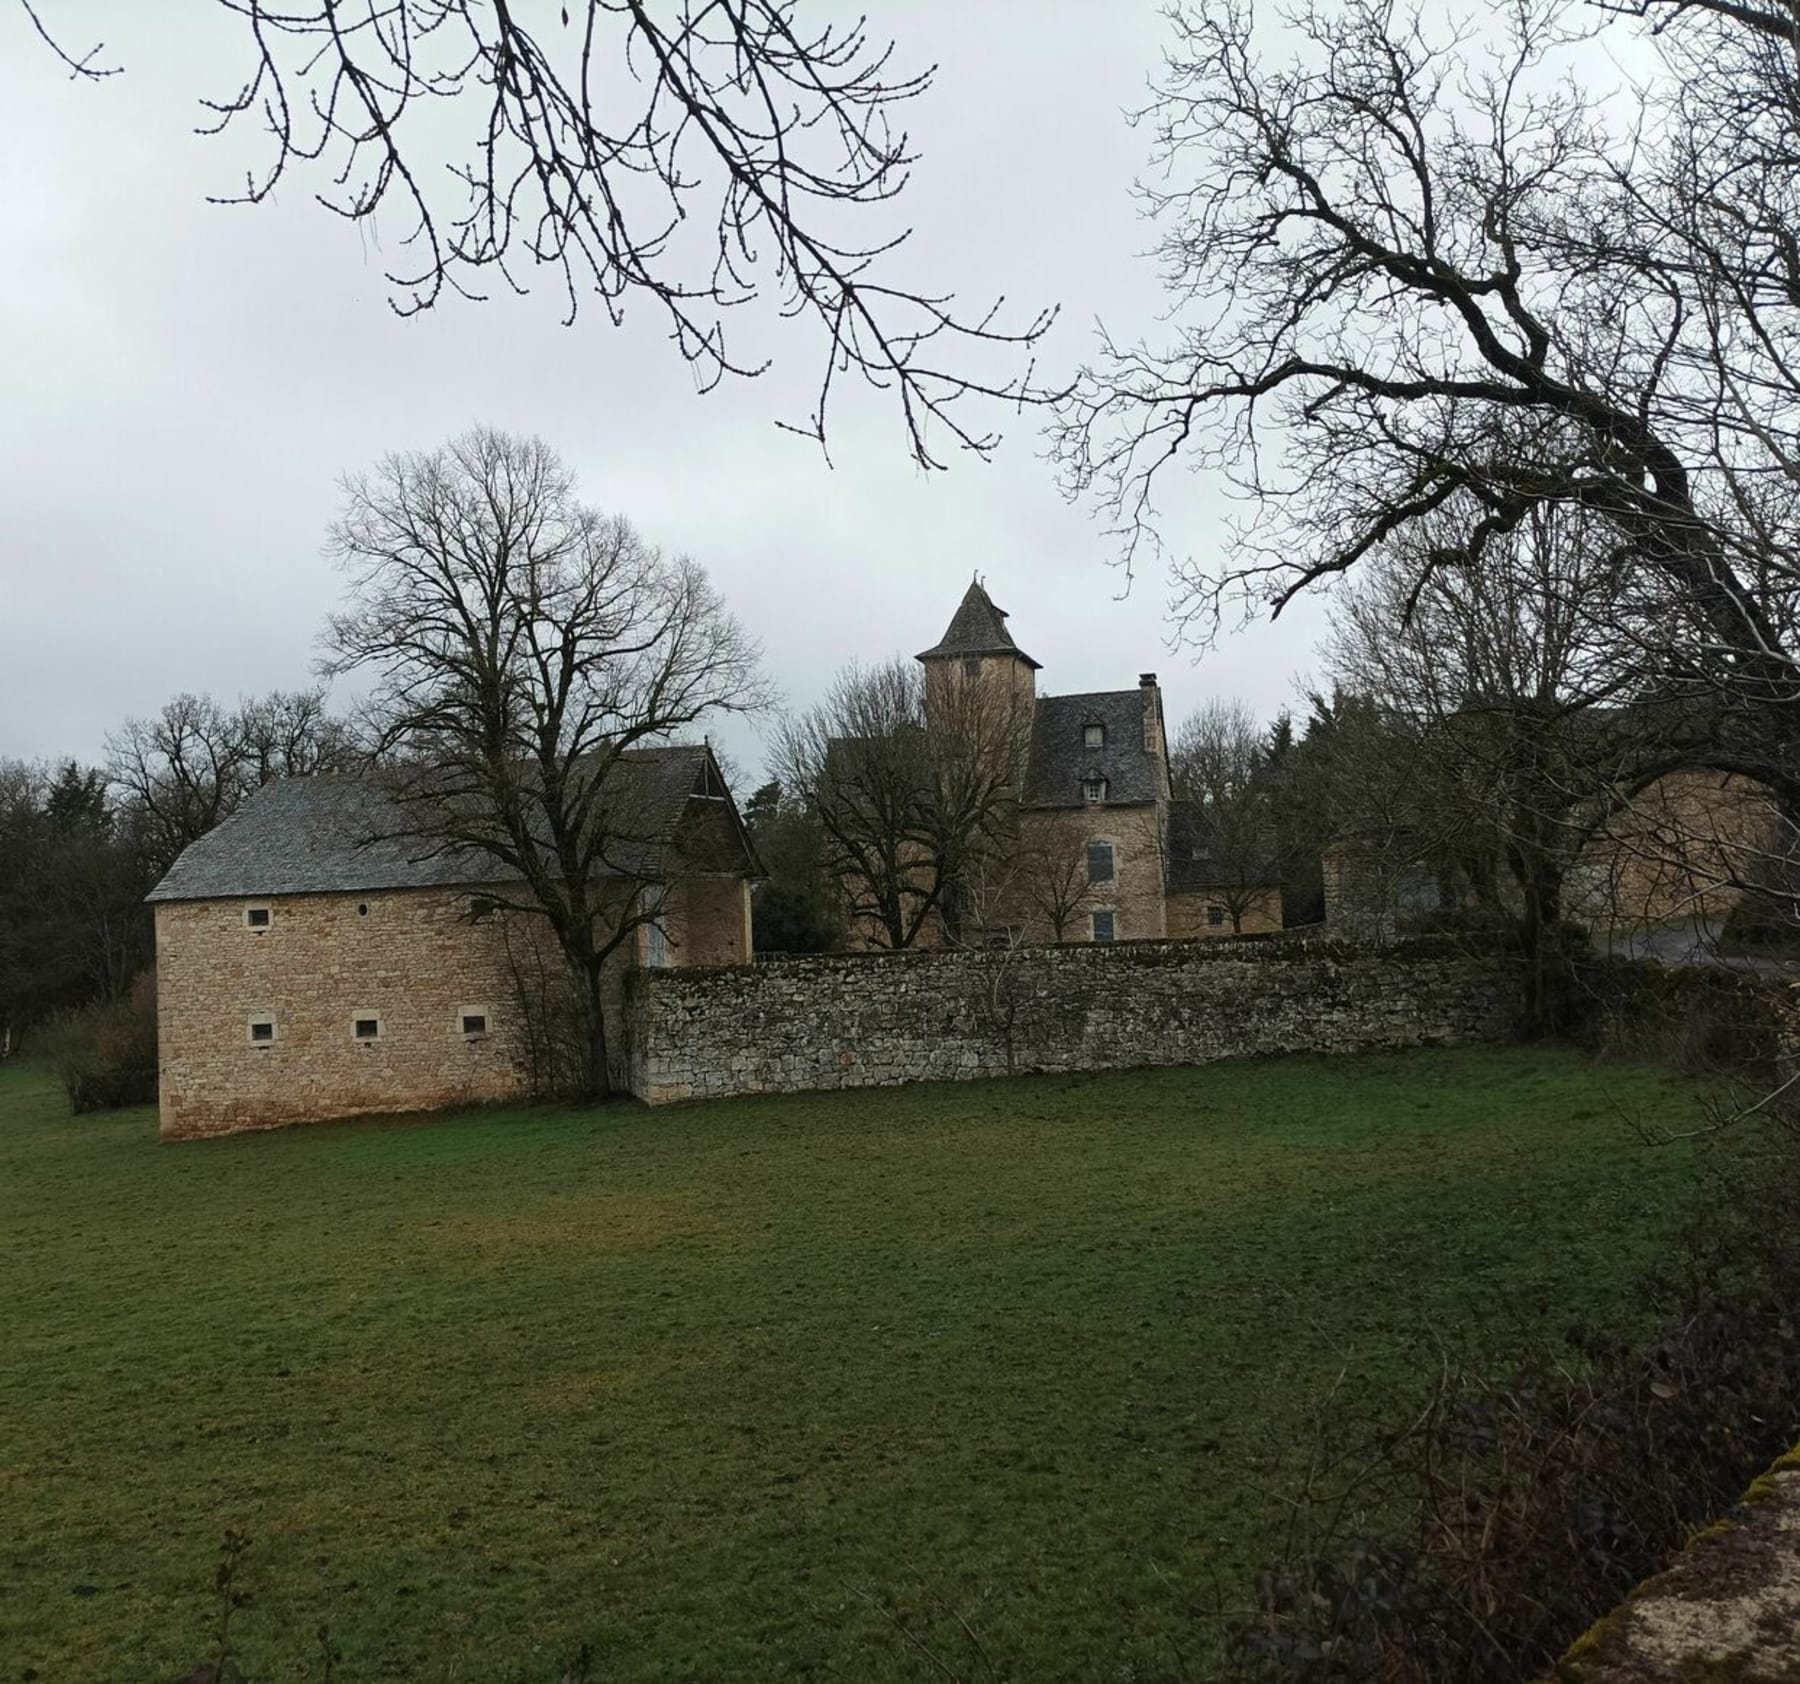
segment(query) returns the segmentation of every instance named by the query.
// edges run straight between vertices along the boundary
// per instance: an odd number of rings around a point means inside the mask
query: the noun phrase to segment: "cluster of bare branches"
[[[245,798],[272,779],[348,770],[361,756],[347,725],[327,713],[323,688],[287,692],[278,691],[228,707],[208,696],[183,693],[173,698],[152,718],[130,718],[108,741],[108,778],[130,812],[145,856],[158,875],[168,869],[184,848],[228,817]]]
[[[869,669],[851,667],[838,676],[822,704],[784,723],[776,749],[782,783],[809,804],[825,834],[825,866],[841,886],[849,927],[861,938],[892,949],[911,947],[926,930],[942,926],[955,941],[981,927],[982,913],[974,901],[1011,874],[996,863],[1010,854],[1018,778],[1030,725],[1030,705],[975,680],[931,683],[918,663],[897,659]]]
[[[1797,301],[1785,269],[1796,79],[1793,40],[1723,5],[1650,3],[1666,68],[1628,112],[1584,78],[1614,27],[1566,0],[1525,0],[1483,25],[1428,9],[1355,0],[1298,9],[1292,58],[1245,4],[1181,6],[1161,95],[1147,113],[1163,178],[1146,193],[1178,305],[1172,340],[1107,346],[1062,409],[1057,441],[1068,486],[1112,511],[1129,555],[1156,532],[1155,488],[1171,460],[1218,470],[1251,500],[1226,566],[1177,565],[1186,625],[1203,631],[1235,593],[1275,606],[1403,540],[1420,571],[1481,556],[1540,509],[1580,511],[1663,610],[1663,654],[1759,708],[1765,774],[1794,781],[1787,731],[1765,716],[1790,712],[1797,681],[1788,635],[1800,571],[1788,543],[1799,405],[1790,345]]]
[[[1218,696],[1201,705],[1182,722],[1170,751],[1170,777],[1175,800],[1186,803],[1192,818],[1183,836],[1204,864],[1208,892],[1223,909],[1235,934],[1241,931],[1244,919],[1265,901],[1282,876],[1267,737],[1244,702]]]
[[[963,397],[1027,398],[1034,388],[1016,360],[1051,324],[1051,309],[1006,325],[1003,299],[972,314],[904,279],[897,255],[910,230],[863,226],[904,191],[915,156],[901,117],[931,85],[932,71],[904,72],[862,21],[804,23],[797,0],[584,0],[543,12],[493,0],[215,0],[240,25],[248,63],[242,83],[204,100],[207,134],[252,129],[268,152],[226,202],[262,203],[293,179],[319,181],[318,202],[354,224],[398,219],[400,258],[388,272],[393,308],[410,316],[451,295],[476,300],[495,284],[523,293],[536,270],[555,275],[568,321],[592,297],[616,325],[634,298],[656,309],[703,390],[769,366],[727,342],[726,314],[761,296],[774,297],[780,316],[805,320],[825,346],[812,412],[792,426],[823,443],[834,380],[848,373],[895,394],[913,455],[924,466],[940,465],[939,431],[955,446],[986,453],[995,435],[961,416]],[[98,79],[114,72],[100,49],[70,48],[47,0],[21,0],[30,21],[74,75]]]
[[[607,1092],[609,1071],[604,972],[637,929],[660,920],[670,870],[660,808],[637,751],[666,745],[715,714],[755,712],[769,702],[758,651],[694,561],[665,556],[625,521],[581,503],[572,473],[543,442],[478,429],[433,452],[390,456],[371,474],[347,481],[345,510],[332,529],[332,548],[349,581],[350,606],[329,621],[327,671],[372,676],[363,724],[411,843],[427,854],[471,850],[493,862],[496,886],[484,892],[494,907],[546,919],[578,984],[587,1095]]]

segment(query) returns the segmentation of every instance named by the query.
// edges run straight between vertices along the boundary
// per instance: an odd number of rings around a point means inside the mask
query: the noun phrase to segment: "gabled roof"
[[[427,839],[409,835],[406,805],[375,780],[351,775],[320,774],[271,782],[245,801],[225,822],[189,846],[146,898],[152,902],[470,885],[507,881],[514,873],[480,848],[445,849]],[[674,839],[691,799],[723,799],[735,823],[738,819],[708,747],[682,745],[628,751],[615,765],[608,779],[608,808],[633,815],[614,864],[629,872],[652,868],[662,847]],[[745,855],[753,874],[756,859],[745,836]]]
[[[980,583],[972,582],[940,642],[916,656],[918,660],[983,655],[1010,655],[1036,670],[1041,665],[1018,648],[1006,627],[1007,614],[993,603]]]
[[[1028,807],[1084,806],[1082,784],[1095,777],[1106,779],[1106,806],[1150,804],[1166,793],[1162,760],[1144,747],[1144,692],[1140,689],[1037,698],[1022,802]],[[1085,747],[1085,727],[1097,724],[1104,728],[1104,744],[1099,750]]]

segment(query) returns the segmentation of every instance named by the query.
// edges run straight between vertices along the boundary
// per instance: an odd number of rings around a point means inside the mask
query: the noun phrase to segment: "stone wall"
[[[186,1139],[371,1112],[425,1109],[515,1096],[524,1086],[511,979],[506,966],[501,917],[470,924],[468,891],[419,889],[156,904],[160,1129],[164,1139]],[[486,1015],[486,1034],[464,1035],[461,1017],[470,1011]],[[359,1041],[353,1030],[358,1016],[378,1019],[378,1037]],[[251,1018],[273,1019],[273,1040],[252,1041]],[[267,927],[250,928],[244,914],[251,907],[268,909]]]
[[[887,1085],[926,1079],[968,1079],[1028,1071],[1079,1071],[1175,1064],[1296,1051],[1336,1052],[1499,1039],[1510,1030],[1518,988],[1516,962],[1433,939],[1366,948],[1318,940],[1269,938],[1022,948],[1003,953],[940,952],[790,958],[726,969],[634,973],[626,988],[627,1059],[632,1090],[652,1104],[694,1097]]]

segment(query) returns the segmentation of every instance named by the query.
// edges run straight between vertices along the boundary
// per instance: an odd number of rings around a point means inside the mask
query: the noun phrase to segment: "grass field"
[[[1575,1320],[1613,1326],[1691,1203],[1697,1171],[1686,1149],[1642,1145],[1633,1122],[1687,1119],[1692,1099],[1673,1078],[1549,1051],[1460,1050],[715,1103],[660,1111],[506,1112],[328,1126],[175,1147],[158,1146],[150,1111],[72,1120],[41,1075],[0,1069],[0,1681],[172,1680],[207,1656],[222,1535],[248,1534],[235,1636],[254,1681],[320,1677],[319,1625],[341,1655],[334,1678],[557,1682],[585,1644],[593,1679],[1147,1679],[1204,1677],[1214,1587],[1240,1588],[1280,1530],[1282,1485],[1311,1409],[1343,1374],[1342,1396],[1401,1410],[1440,1337],[1501,1356]]]

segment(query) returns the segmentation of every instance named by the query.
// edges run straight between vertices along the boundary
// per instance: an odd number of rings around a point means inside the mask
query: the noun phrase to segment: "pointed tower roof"
[[[1010,655],[1035,670],[1042,666],[1018,648],[1006,627],[1007,614],[996,606],[978,580],[971,584],[939,643],[917,655],[920,660],[965,656]]]

